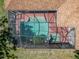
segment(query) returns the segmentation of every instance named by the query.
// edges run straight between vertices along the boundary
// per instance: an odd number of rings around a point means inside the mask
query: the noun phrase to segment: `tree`
[[[16,59],[16,56],[11,52],[14,51],[13,47],[12,46],[11,39],[13,39],[12,34],[10,32],[11,29],[8,27],[8,19],[4,16],[0,18],[0,59],[6,59],[4,58],[9,59]]]
[[[79,50],[76,50],[75,53],[76,53],[75,56],[76,59],[79,59]]]

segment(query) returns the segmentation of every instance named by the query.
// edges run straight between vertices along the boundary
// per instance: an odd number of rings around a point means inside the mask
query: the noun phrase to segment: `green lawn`
[[[16,53],[15,51],[16,55],[18,55],[18,59],[74,59],[74,55],[73,51],[75,50],[71,49],[25,49],[19,48],[21,49],[17,49]]]
[[[5,14],[4,9],[4,0],[0,0],[0,16],[3,16]]]

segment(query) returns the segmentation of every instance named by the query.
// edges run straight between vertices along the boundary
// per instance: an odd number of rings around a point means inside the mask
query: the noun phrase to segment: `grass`
[[[15,52],[18,57],[18,59],[74,59],[74,55],[73,51],[75,50],[71,49],[25,49],[19,48],[19,50],[18,48],[16,52]]]
[[[4,0],[0,0],[0,16],[3,16],[5,14],[4,9]]]

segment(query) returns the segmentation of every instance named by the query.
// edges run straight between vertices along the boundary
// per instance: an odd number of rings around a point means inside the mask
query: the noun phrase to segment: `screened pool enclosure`
[[[58,27],[57,24],[57,18],[56,20],[57,16],[57,11],[10,11],[8,12],[9,16],[9,22],[10,28],[12,28],[11,32],[12,32],[13,35],[12,35],[15,39],[16,41],[17,39],[17,47],[32,48],[74,48],[75,41],[74,43],[75,35],[75,28],[63,27]]]

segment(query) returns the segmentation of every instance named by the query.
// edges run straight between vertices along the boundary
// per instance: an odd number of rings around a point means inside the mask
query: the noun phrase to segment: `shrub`
[[[10,28],[8,26],[8,19],[4,16],[0,18],[0,59],[6,59],[4,58],[9,59],[15,59],[17,57],[12,53],[14,49],[13,49],[11,41],[11,39],[13,39],[12,35],[11,37]]]

